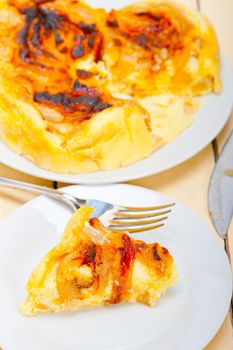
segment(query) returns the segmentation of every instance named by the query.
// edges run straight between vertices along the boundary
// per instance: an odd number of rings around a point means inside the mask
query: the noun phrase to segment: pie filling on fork
[[[177,279],[177,273],[173,258],[167,249],[156,243],[147,244],[140,240],[134,240],[124,231],[113,233],[101,224],[97,218],[88,219],[93,209],[89,207],[83,207],[75,212],[71,218],[59,243],[44,256],[30,276],[27,286],[27,298],[20,307],[22,314],[33,315],[39,312],[51,311],[56,312],[68,310],[75,310],[102,305],[116,304],[122,302],[138,302],[153,306],[168,287],[174,284]]]

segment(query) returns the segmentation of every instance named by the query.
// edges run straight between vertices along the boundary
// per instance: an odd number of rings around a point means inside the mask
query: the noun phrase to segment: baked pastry
[[[178,3],[167,0],[145,0],[118,10],[112,10],[104,20],[103,12],[97,23],[105,38],[105,48],[102,58],[108,70],[107,83],[110,91],[116,93],[120,92],[136,97],[142,97],[170,93],[183,96],[192,96],[201,95],[213,92],[221,93],[221,83],[219,77],[220,65],[218,43],[212,26],[202,14]]]
[[[203,16],[182,6],[163,0],[147,1],[108,13],[102,9],[93,9],[82,1],[70,0],[1,0],[0,5],[0,138],[16,152],[24,156],[42,168],[61,173],[75,173],[90,172],[102,169],[113,169],[125,166],[149,155],[157,148],[175,138],[191,123],[196,104],[193,96],[220,91],[218,46],[213,29]]]
[[[74,213],[67,226],[60,242],[45,255],[31,275],[27,287],[28,296],[20,308],[22,313],[29,315],[33,315],[39,312],[51,311],[56,312],[67,310],[78,310],[83,308],[120,303],[124,301],[133,302],[138,302],[153,306],[168,287],[174,284],[177,279],[177,273],[174,261],[167,249],[162,247],[157,243],[147,244],[142,241],[134,240],[125,232],[113,233],[103,226],[97,218],[88,219],[93,209],[89,207],[83,207]]]
[[[0,50],[3,54],[0,63],[0,138],[18,153],[25,156],[35,163],[43,168],[58,172],[71,173],[76,173],[121,167],[149,155],[156,147],[155,137],[151,132],[149,115],[138,103],[114,98],[104,86],[99,83],[100,77],[93,72],[78,68],[79,60],[92,62],[95,66],[100,59],[103,37],[94,23],[93,10],[83,3],[66,0],[46,1],[0,1]]]

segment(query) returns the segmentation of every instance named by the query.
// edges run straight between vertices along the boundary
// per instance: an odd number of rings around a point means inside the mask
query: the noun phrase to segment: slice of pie
[[[104,227],[97,218],[88,219],[93,209],[89,207],[84,207],[76,211],[68,223],[60,242],[44,256],[31,275],[27,285],[27,298],[20,308],[22,313],[29,315],[33,315],[39,312],[51,311],[56,312],[67,310],[74,310],[101,305],[117,304],[124,301],[133,302],[138,302],[153,306],[167,288],[175,283],[177,279],[177,273],[173,258],[166,248],[161,247],[158,243],[147,244],[142,241],[133,239],[124,231],[116,234]]]

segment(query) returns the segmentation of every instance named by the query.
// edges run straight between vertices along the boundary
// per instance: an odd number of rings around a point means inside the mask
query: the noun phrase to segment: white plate
[[[167,247],[175,258],[179,275],[179,282],[166,293],[153,309],[140,304],[124,304],[108,307],[101,307],[80,312],[53,314],[48,313],[32,317],[22,316],[17,309],[25,297],[25,284],[31,272],[43,255],[58,242],[61,233],[71,213],[59,203],[40,197],[15,211],[0,227],[0,284],[0,346],[5,350],[112,350],[200,350],[210,341],[221,325],[229,308],[232,289],[231,271],[227,257],[214,232],[191,211],[178,204],[172,210],[164,228],[135,235],[138,239],[143,239],[148,242],[158,242]],[[84,197],[93,197],[127,205],[153,205],[172,201],[157,192],[134,186],[124,185],[109,185],[96,187],[74,186],[64,189],[68,192]]]
[[[212,94],[204,98],[204,105],[196,114],[194,123],[181,134],[177,139],[157,150],[147,158],[126,167],[114,170],[106,171],[98,171],[93,173],[77,174],[61,174],[39,168],[34,164],[10,150],[4,143],[0,141],[0,162],[20,171],[42,178],[63,182],[71,183],[94,184],[99,184],[120,182],[138,178],[161,172],[177,165],[192,157],[200,151],[214,139],[224,126],[229,116],[232,107],[233,97],[233,80],[232,71],[230,66],[224,57],[222,57],[222,64],[221,77],[225,91],[220,95]],[[134,0],[88,0],[87,2],[94,7],[101,7],[107,10],[114,8],[120,8],[136,1]]]
[[[154,152],[149,157],[126,167],[114,170],[104,171],[99,171],[91,173],[79,174],[60,174],[40,168],[23,157],[18,155],[8,148],[4,143],[0,141],[0,162],[20,171],[39,177],[62,182],[90,184],[99,184],[119,182],[130,180],[161,172],[177,165],[192,157],[204,148],[214,139],[224,126],[230,114],[233,100],[233,78],[231,68],[226,59],[222,56],[222,64],[221,77],[223,82],[224,90],[221,95],[212,94],[204,98],[204,104],[196,114],[193,124],[189,127],[171,143],[167,144]]]

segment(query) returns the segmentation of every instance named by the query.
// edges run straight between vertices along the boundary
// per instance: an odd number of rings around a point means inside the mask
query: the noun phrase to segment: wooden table
[[[216,139],[201,152],[193,158],[178,166],[161,174],[144,178],[129,182],[135,184],[159,191],[171,197],[189,207],[202,217],[210,226],[211,224],[208,214],[207,201],[207,192],[210,175],[217,157],[226,139],[233,127],[233,113],[224,129]],[[233,10],[233,0],[183,0],[182,2],[187,5],[200,10],[211,20],[216,29],[221,46],[233,66],[233,42],[232,38],[233,28],[233,22],[232,18]],[[32,194],[12,189],[0,188],[0,220],[2,220],[20,206],[34,197]],[[233,333],[231,316],[229,312],[222,327],[214,338],[204,350],[233,350]],[[4,176],[46,185],[52,187],[53,182],[33,177],[18,172],[0,164],[0,175]],[[230,253],[233,261],[233,222],[229,230],[230,244]],[[57,185],[62,186],[62,184]]]

